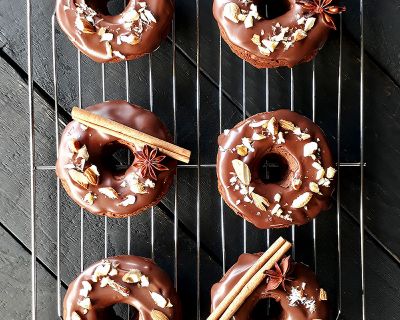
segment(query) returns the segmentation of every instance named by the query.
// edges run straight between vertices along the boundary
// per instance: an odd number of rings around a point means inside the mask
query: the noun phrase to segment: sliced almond
[[[314,182],[310,182],[309,185],[310,190],[314,193],[315,193],[319,194],[320,192],[318,184]]]
[[[307,33],[303,30],[302,29],[298,29],[293,33],[293,37],[294,41],[299,41],[307,37]]]
[[[271,53],[274,52],[279,43],[280,42],[265,39],[261,41],[263,42],[262,43]]]
[[[254,34],[251,40],[252,42],[258,46],[261,46],[261,40],[260,35],[256,34]]]
[[[172,305],[169,300],[168,300],[165,298],[160,294],[155,292],[150,292],[152,298],[156,305],[162,308],[172,307]]]
[[[71,320],[82,320],[78,313],[74,312],[73,312],[71,316]]]
[[[274,201],[279,202],[280,202],[281,198],[282,198],[281,194],[277,193],[276,195],[275,193],[274,200]]]
[[[240,160],[236,159],[231,161],[235,172],[240,181],[245,185],[249,185],[251,180],[251,173],[249,168],[247,164]]]
[[[90,310],[92,305],[91,306],[91,302],[90,298],[86,297],[83,299],[78,301],[77,303],[81,308],[85,309]]]
[[[266,137],[266,136],[262,134],[256,133],[255,132],[252,136],[252,139],[255,141],[259,141],[267,138]]]
[[[258,46],[259,51],[262,55],[269,56],[271,53],[268,49],[262,46]]]
[[[133,9],[128,11],[123,14],[123,18],[125,23],[131,23],[139,20],[140,16],[138,12],[135,10]]]
[[[136,203],[136,197],[133,195],[127,195],[125,199],[120,203],[119,202],[118,206],[122,206],[126,207],[130,205],[132,205]]]
[[[248,153],[248,148],[246,146],[242,145],[238,145],[237,147],[236,145],[236,152],[241,156],[246,156]]]
[[[252,28],[254,26],[253,17],[250,13],[249,16],[248,14],[244,21],[244,25],[246,29]]]
[[[83,173],[79,171],[74,169],[70,169],[68,172],[69,175],[74,182],[86,189],[88,189],[89,185],[89,182],[87,178]]]
[[[90,192],[86,194],[84,198],[84,201],[88,203],[89,205],[93,205],[95,200],[96,200],[97,197],[91,192]]]
[[[264,197],[256,193],[252,192],[251,195],[252,198],[256,207],[263,211],[264,211],[268,210],[265,208],[270,206],[270,205],[269,201]]]
[[[307,205],[310,200],[311,200],[312,196],[313,196],[311,192],[306,192],[304,193],[293,200],[291,207],[297,209],[302,208]]]
[[[270,134],[274,136],[278,134],[278,123],[275,117],[272,117],[269,121],[267,127],[267,129]]]
[[[320,169],[317,171],[316,178],[318,180],[322,179],[325,175],[325,171],[322,167],[322,169]]]
[[[122,281],[126,283],[136,283],[140,282],[142,274],[140,270],[136,269],[131,269],[122,277]]]
[[[318,144],[315,142],[310,142],[304,145],[303,153],[304,157],[311,156],[318,148]]]
[[[140,286],[143,287],[148,287],[150,283],[149,280],[149,278],[147,276],[143,275],[142,275],[140,279]]]
[[[108,58],[112,58],[113,54],[112,46],[111,46],[110,42],[105,42],[105,44],[106,54]]]
[[[295,129],[295,125],[290,121],[284,120],[285,119],[280,119],[279,121],[279,125],[280,125],[282,129],[290,131],[293,131]]]
[[[80,148],[81,148],[80,143],[80,142],[75,139],[70,139],[72,140],[69,140],[67,144],[70,151],[74,153],[77,153]]]
[[[326,177],[329,179],[333,179],[336,173],[336,169],[332,168],[334,167],[329,167],[326,172]]]
[[[316,19],[317,18],[311,17],[309,18],[305,21],[304,31],[306,31],[306,32],[312,29],[314,26]]]
[[[323,288],[320,288],[319,300],[322,301],[324,301],[328,300],[327,293]]]
[[[97,266],[94,272],[94,275],[98,277],[107,276],[111,269],[111,263],[108,261],[104,261],[99,265]]]
[[[103,188],[99,188],[99,190],[98,191],[107,197],[111,199],[116,199],[118,198],[118,194],[114,188],[110,187],[105,187]]]
[[[151,316],[152,320],[169,320],[169,319],[165,314],[160,311],[156,310],[152,310],[151,312]]]
[[[91,185],[97,185],[99,181],[99,175],[100,175],[96,166],[94,165],[92,165],[84,171],[84,174],[88,180]]]
[[[80,158],[85,160],[86,162],[89,158],[89,153],[88,153],[86,145],[82,146],[77,152],[77,158]]]
[[[297,178],[293,178],[292,182],[292,186],[294,190],[299,190],[302,184],[302,180]]]
[[[131,34],[128,36],[124,35],[120,35],[119,38],[121,42],[123,42],[127,43],[131,45],[135,45],[139,43],[140,43],[140,38],[134,35],[135,34]]]
[[[95,27],[88,21],[83,17],[79,15],[78,14],[75,20],[75,27],[80,31],[83,33],[90,34],[92,34],[96,32]]]
[[[236,3],[230,2],[232,3],[227,3],[224,7],[223,12],[223,16],[228,19],[235,23],[239,23],[239,21],[238,17],[240,13],[240,8]]]

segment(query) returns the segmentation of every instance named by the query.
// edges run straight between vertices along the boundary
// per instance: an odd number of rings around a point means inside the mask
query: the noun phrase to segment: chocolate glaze
[[[293,200],[306,192],[310,192],[309,184],[316,181],[315,177],[317,171],[312,165],[314,161],[311,157],[303,157],[304,145],[312,141],[319,141],[318,146],[320,150],[318,158],[323,168],[334,167],[332,155],[323,131],[309,119],[295,112],[287,110],[280,110],[271,112],[259,113],[239,123],[226,134],[221,134],[218,139],[219,149],[217,159],[217,173],[219,190],[224,200],[236,213],[256,226],[263,229],[288,227],[293,224],[300,225],[306,223],[317,216],[321,211],[329,208],[331,196],[334,190],[334,178],[329,187],[320,186],[321,195],[314,193],[312,198],[306,207],[295,209],[291,207]],[[254,128],[248,126],[252,123],[273,118],[290,121],[296,126],[300,128],[302,132],[306,131],[312,138],[305,140],[300,140],[291,130],[284,134],[285,143],[279,145],[275,143],[270,135],[265,139],[254,142],[253,146],[255,150],[244,157],[239,156],[236,152],[228,150],[242,144],[242,137],[253,137]],[[233,159],[239,159],[248,165],[252,177],[250,186],[255,188],[254,192],[266,198],[271,203],[266,212],[262,211],[252,203],[244,202],[242,194],[231,186],[230,180],[234,171],[232,164]],[[288,172],[281,182],[275,183],[264,183],[260,176],[260,168],[266,155],[273,153],[278,154],[287,160],[289,165]],[[280,203],[284,214],[290,213],[292,221],[270,214],[277,202],[273,200],[276,193],[281,195]],[[299,178],[303,181],[299,190],[295,190],[291,184],[293,177]],[[238,199],[242,201],[237,204]]]
[[[61,138],[59,149],[59,155],[56,166],[56,172],[67,192],[77,204],[94,214],[120,218],[137,214],[159,202],[169,189],[173,181],[177,163],[174,159],[168,157],[161,162],[170,169],[166,171],[157,171],[157,179],[154,188],[146,188],[147,194],[135,194],[123,183],[130,174],[135,174],[139,172],[137,168],[133,167],[134,162],[125,172],[112,172],[107,165],[107,160],[111,155],[112,146],[125,146],[133,151],[137,150],[135,146],[119,139],[90,128],[86,128],[76,121],[72,121],[66,127]],[[166,127],[153,113],[135,105],[130,104],[125,101],[116,100],[102,103],[88,107],[87,110],[163,140],[173,142]],[[100,174],[98,185],[90,185],[88,190],[82,187],[72,180],[66,167],[71,163],[73,158],[67,143],[72,139],[76,139],[81,146],[86,145],[89,156],[88,163],[96,165]],[[111,199],[100,193],[99,188],[110,187],[115,189],[119,195],[119,199]],[[125,206],[119,205],[127,195],[136,195],[136,202],[132,205]],[[97,197],[92,206],[83,199],[88,192],[93,192]],[[147,180],[143,178],[141,182]]]
[[[320,288],[315,275],[308,267],[300,263],[292,262],[293,272],[289,275],[294,280],[286,282],[286,290],[289,292],[285,292],[282,286],[270,291],[267,290],[267,281],[263,282],[247,299],[234,316],[234,320],[252,320],[251,314],[257,303],[261,300],[270,298],[279,303],[282,309],[281,313],[277,319],[282,320],[314,320],[316,319],[327,320],[329,307],[327,301],[319,299],[320,293]],[[211,312],[217,307],[249,268],[255,263],[261,254],[242,254],[239,258],[237,263],[233,265],[219,282],[213,285],[211,292]],[[297,287],[301,288],[303,283],[305,283],[304,296],[315,301],[315,310],[313,313],[303,305],[299,303],[295,306],[290,306],[288,298],[292,287]]]
[[[113,290],[110,286],[100,287],[100,280],[95,283],[91,280],[92,275],[97,267],[102,264],[101,260],[88,268],[75,279],[69,286],[64,299],[64,320],[70,320],[73,312],[78,313],[82,320],[108,320],[117,319],[112,309],[113,305],[120,303],[129,304],[137,310],[138,314],[134,319],[141,320],[153,320],[150,314],[151,310],[158,310],[165,314],[169,320],[181,320],[181,305],[178,296],[170,279],[167,274],[150,259],[134,256],[117,256],[106,259],[112,263],[118,263],[118,274],[114,276],[110,276],[111,279],[129,289],[129,296],[125,297]],[[139,269],[141,273],[149,278],[149,287],[141,287],[136,284],[130,284],[122,281],[123,274],[132,269]],[[89,281],[92,286],[92,290],[87,294],[91,301],[92,307],[85,316],[82,307],[77,304],[82,298],[80,294],[83,281]],[[161,294],[165,299],[169,299],[174,307],[162,308],[156,305],[150,294],[150,291]]]
[[[110,32],[114,34],[113,38],[110,42],[112,50],[119,51],[128,60],[135,59],[152,52],[158,48],[162,40],[168,35],[170,28],[174,10],[173,4],[171,0],[145,0],[149,9],[157,21],[146,27],[141,35],[141,40],[138,44],[132,45],[124,42],[117,44],[117,35],[124,35],[128,36],[133,32],[124,23],[123,15],[133,9],[140,10],[139,1],[130,0],[122,13],[112,16],[102,13],[97,7],[105,6],[105,1],[97,0],[87,1],[86,4],[97,3],[96,7],[91,7],[98,13],[93,17],[96,33],[91,34],[83,33],[76,28],[75,22],[77,15],[77,4],[85,4],[85,0],[57,0],[56,9],[56,13],[59,24],[75,46],[83,53],[95,61],[100,62],[117,62],[124,59],[115,55],[111,57],[107,55],[106,46],[105,42],[101,42],[100,37],[97,33],[101,27],[105,27]]]
[[[300,63],[312,60],[324,44],[327,39],[330,29],[323,21],[321,15],[313,15],[317,19],[313,28],[307,32],[307,37],[300,41],[295,42],[294,46],[285,51],[282,45],[278,45],[274,52],[267,56],[260,53],[257,46],[251,40],[254,34],[260,35],[263,29],[265,34],[262,38],[266,38],[272,34],[272,27],[278,23],[282,26],[291,28],[298,27],[297,19],[297,15],[304,16],[310,14],[293,0],[288,0],[290,7],[289,11],[279,17],[272,19],[267,19],[263,18],[258,21],[254,20],[254,27],[246,29],[243,23],[235,23],[224,17],[223,12],[225,4],[233,2],[237,4],[242,9],[249,10],[249,5],[244,4],[241,0],[214,0],[213,9],[213,13],[221,31],[221,35],[235,53],[241,58],[258,68],[272,68],[282,66],[292,67]],[[264,0],[254,0],[254,4],[262,4]]]

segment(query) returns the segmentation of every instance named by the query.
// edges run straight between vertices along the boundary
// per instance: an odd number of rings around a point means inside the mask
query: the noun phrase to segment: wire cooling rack
[[[362,319],[366,319],[365,308],[364,242],[364,104],[364,33],[363,0],[359,1],[361,30],[360,28],[360,97],[359,106],[360,116],[359,120],[360,130],[360,162],[348,163],[340,163],[340,152],[342,108],[342,15],[339,19],[339,46],[338,73],[337,114],[337,146],[338,168],[337,177],[338,181],[336,198],[337,204],[336,214],[337,222],[338,288],[336,320],[341,318],[342,306],[342,286],[341,211],[340,169],[344,167],[358,167],[360,171],[360,192],[359,196],[360,206],[359,211],[360,227],[359,231],[360,247]],[[38,216],[36,198],[36,176],[38,170],[55,170],[54,164],[43,166],[37,166],[35,159],[35,135],[33,75],[32,42],[32,0],[26,0],[27,10],[27,60],[29,100],[30,134],[29,146],[30,156],[30,199],[31,221],[31,274],[32,288],[31,305],[32,319],[37,319],[37,281],[36,220]],[[201,164],[199,151],[195,159],[191,159],[194,164],[178,166],[177,177],[181,169],[192,169],[192,175],[197,178],[196,209],[196,272],[197,319],[200,319],[200,269],[201,265],[200,252],[201,248],[200,211],[200,205],[201,195],[200,190],[201,172],[202,168],[213,168],[216,164]],[[200,94],[201,90],[200,81],[200,0],[194,0],[196,8],[196,122],[197,150],[200,151]],[[57,21],[54,14],[51,18],[52,32],[52,58],[54,89],[54,104],[55,112],[54,125],[57,146],[59,141],[59,116],[56,41],[55,33]],[[57,309],[58,317],[62,320],[62,307],[60,253],[61,240],[60,235],[60,182],[57,178],[56,184],[57,190],[56,204],[57,212],[57,264],[56,268],[57,286]],[[176,60],[176,29],[174,20],[172,30],[172,59],[173,131],[176,143],[177,129]],[[175,178],[174,193],[174,226],[173,230],[174,242],[174,283],[178,288],[178,220],[179,216],[178,205],[178,193],[177,178]],[[222,108],[223,87],[222,78],[222,41],[220,36],[219,41],[219,76],[218,80],[219,124],[219,131],[222,132],[223,113]],[[224,273],[227,267],[226,262],[226,248],[224,212],[223,198],[220,198],[220,208],[222,267]],[[80,208],[80,269],[84,268],[84,246],[83,241],[85,229],[84,222],[84,211]],[[246,118],[246,62],[242,63],[242,109],[243,119]],[[316,89],[315,62],[312,62],[312,120],[315,121],[316,109]],[[149,71],[149,82],[150,110],[153,111],[153,82],[152,55],[148,55]],[[82,105],[81,52],[77,52],[79,107]],[[315,219],[312,226],[314,269],[317,270],[317,246],[316,241],[317,227]],[[130,101],[130,89],[129,64],[125,61],[125,71],[126,93],[125,100]],[[265,76],[265,110],[269,111],[269,71],[267,68]],[[154,229],[154,209],[151,208],[151,256],[154,257],[155,234]],[[290,108],[294,111],[294,80],[293,69],[290,69]],[[108,219],[104,217],[104,256],[107,257],[108,249]],[[127,253],[131,254],[131,218],[127,218]],[[243,220],[243,251],[247,252],[247,223]],[[106,101],[105,66],[102,63],[102,97]],[[295,241],[296,227],[291,227],[291,235],[293,244],[292,255],[296,256],[296,245]],[[270,245],[270,235],[272,231],[268,230],[266,234],[266,243]]]

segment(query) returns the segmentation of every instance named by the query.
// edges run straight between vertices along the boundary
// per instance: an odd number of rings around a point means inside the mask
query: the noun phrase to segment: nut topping
[[[142,274],[140,270],[136,269],[131,269],[122,277],[122,281],[126,283],[136,283],[140,282]]]
[[[304,145],[304,149],[303,151],[304,157],[311,156],[318,148],[318,144],[315,142],[310,142]]]
[[[82,320],[78,313],[74,312],[73,312],[71,316],[71,320]]]
[[[295,125],[291,122],[286,120],[281,119],[280,121],[279,119],[279,125],[280,125],[282,129],[290,131],[293,131],[295,129]]]
[[[78,301],[77,304],[82,308],[88,310],[90,310],[92,305],[91,306],[91,302],[90,298],[86,297],[83,299]]]
[[[151,318],[154,320],[169,320],[169,319],[165,314],[160,311],[156,310],[152,310],[151,313]]]
[[[239,19],[238,19],[240,12],[240,7],[235,3],[234,3],[230,2],[232,3],[227,3],[224,7],[223,12],[223,16],[228,19],[235,23],[239,23]]]
[[[108,261],[103,261],[103,263],[96,268],[94,272],[94,275],[97,277],[107,276],[111,269],[111,263]]]
[[[330,167],[327,169],[326,176],[328,179],[333,179],[336,173],[336,171],[333,167]]]
[[[89,181],[85,175],[81,172],[75,169],[70,169],[68,172],[69,175],[74,182],[86,189],[88,189],[89,185]]]
[[[267,211],[266,210],[265,206],[269,207],[270,205],[269,201],[264,197],[256,193],[252,192],[251,195],[252,198],[256,207],[263,211]]]
[[[236,159],[231,161],[235,172],[240,181],[246,186],[250,184],[251,178],[251,173],[249,168],[247,164],[246,165],[243,161]]]
[[[88,180],[88,182],[92,185],[97,185],[99,180],[99,175],[100,175],[96,166],[94,165],[92,165],[84,171],[84,174]]]
[[[306,206],[311,199],[313,195],[309,192],[306,192],[304,193],[295,199],[293,201],[291,207],[297,209],[304,208],[302,207]]]
[[[78,30],[82,32],[82,33],[91,34],[95,33],[95,27],[88,21],[83,17],[82,17],[79,15],[78,14],[75,20],[75,26]]]
[[[267,127],[268,132],[273,136],[276,136],[278,133],[278,124],[275,117],[272,117],[269,121]]]
[[[158,306],[161,308],[169,308],[173,306],[170,302],[170,301],[165,298],[160,294],[155,292],[150,292],[151,296],[153,300],[156,304]]]
[[[324,301],[328,300],[327,293],[323,288],[320,288],[319,300],[322,301]]]
[[[239,155],[242,156],[246,156],[248,153],[248,148],[246,146],[242,145],[238,145],[237,147],[236,145],[236,150]]]
[[[118,194],[114,188],[110,187],[105,187],[103,188],[99,188],[99,190],[98,191],[107,197],[111,199],[116,199],[118,198]]]

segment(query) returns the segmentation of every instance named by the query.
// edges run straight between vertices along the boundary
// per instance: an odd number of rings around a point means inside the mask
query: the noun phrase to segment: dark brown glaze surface
[[[135,152],[136,147],[114,137],[90,128],[86,128],[76,121],[72,121],[66,127],[61,138],[56,169],[57,174],[71,198],[79,205],[94,214],[105,215],[112,217],[124,217],[137,214],[149,207],[155,205],[167,192],[172,184],[177,164],[174,159],[167,157],[161,163],[170,169],[166,171],[157,171],[157,180],[150,179],[154,184],[154,188],[146,187],[144,195],[132,191],[132,177],[138,177],[138,182],[145,183],[148,178],[140,178],[139,171],[135,166],[135,160],[125,172],[113,172],[108,165],[112,152],[117,148],[125,146]],[[123,101],[116,100],[102,103],[88,107],[87,110],[163,140],[173,142],[166,127],[153,113],[142,108]],[[72,153],[68,145],[71,140],[77,140],[81,146],[86,145],[89,157],[84,166],[95,165],[100,173],[98,185],[90,185],[87,189],[76,183],[69,174],[71,164],[79,163],[77,155]],[[118,199],[112,199],[101,193],[98,189],[112,187],[118,194]],[[125,206],[120,204],[129,196],[135,196],[136,203]],[[97,197],[92,205],[85,201],[85,196],[90,192]]]
[[[287,110],[279,110],[257,114],[239,123],[232,130],[227,130],[219,136],[218,142],[219,148],[217,159],[217,171],[219,191],[227,204],[239,215],[259,228],[279,228],[304,224],[317,216],[321,211],[329,208],[331,197],[334,190],[335,178],[323,180],[329,187],[318,185],[321,195],[310,191],[310,183],[320,183],[316,178],[318,170],[312,164],[318,161],[327,173],[327,168],[335,166],[328,143],[321,129],[309,119],[295,112]],[[249,202],[244,200],[245,195],[235,188],[231,180],[235,174],[232,161],[236,159],[242,160],[249,167],[251,174],[251,181],[248,188],[254,188],[253,192],[266,198],[270,204],[263,211],[255,205],[254,198],[249,195]],[[263,128],[254,128],[250,126],[272,118],[273,116],[277,121],[282,120],[290,121],[304,133],[309,135],[308,139],[302,140],[292,131],[283,129],[279,125],[279,130],[285,139],[284,143],[278,144],[271,134],[264,131],[266,138],[258,141],[251,140],[255,132],[260,133]],[[261,167],[266,156],[272,154],[277,154],[288,161],[288,169],[282,180],[275,183],[263,182],[261,175]],[[249,151],[246,156],[240,156],[237,152],[237,146],[243,143],[242,138],[249,138],[255,151]],[[312,194],[312,198],[305,206],[298,208],[292,208],[293,201],[308,192]],[[304,146],[311,142],[317,142],[318,149],[315,153],[315,160],[310,156],[304,156]],[[294,179],[299,179],[302,185],[296,190],[293,186]],[[278,204],[282,212],[279,217],[273,210]],[[274,198],[278,193],[281,198],[278,202]]]
[[[234,320],[252,320],[251,314],[255,306],[260,300],[269,298],[273,299],[280,304],[281,312],[277,319],[282,320],[329,320],[328,316],[329,306],[327,300],[320,300],[320,287],[314,273],[304,264],[292,262],[292,271],[289,276],[293,280],[286,282],[286,292],[281,285],[276,289],[269,291],[267,289],[267,282],[262,283],[248,298],[234,316]],[[242,254],[239,258],[237,263],[233,265],[219,282],[213,285],[211,292],[211,311],[213,311],[230,291],[244,274],[256,261],[261,254]],[[291,296],[292,290],[299,290],[304,287],[302,297],[305,298],[304,303],[298,301],[295,303],[291,303],[288,297]],[[314,304],[315,310],[311,307],[306,306]]]
[[[283,27],[288,27],[294,29],[301,27],[298,23],[299,18],[304,17],[309,17],[310,13],[297,4],[295,0],[287,0],[290,4],[290,9],[285,14],[273,19],[268,19],[254,20],[254,26],[246,29],[243,23],[236,23],[224,17],[224,6],[228,3],[234,3],[244,10],[249,10],[251,0],[246,4],[240,0],[214,0],[213,9],[213,13],[221,31],[221,35],[235,53],[241,58],[259,68],[272,68],[282,66],[292,67],[300,63],[312,60],[324,44],[327,39],[330,29],[323,21],[321,15],[313,15],[316,20],[314,25],[311,30],[307,31],[307,37],[299,41],[294,42],[293,46],[286,51],[281,42],[272,53],[268,56],[261,54],[256,44],[251,41],[254,34],[261,35],[261,39],[266,39],[270,36],[273,36],[273,28],[278,23]],[[263,0],[254,0],[254,4],[261,4]]]
[[[75,311],[80,316],[82,320],[108,320],[117,319],[112,309],[113,305],[120,303],[129,304],[137,310],[138,314],[137,320],[153,320],[150,314],[152,310],[158,310],[168,317],[169,320],[179,320],[182,318],[179,298],[170,279],[166,273],[161,269],[150,259],[134,256],[116,256],[96,263],[89,267],[74,280],[69,286],[64,299],[64,310],[63,314],[65,320],[76,320],[71,317]],[[112,280],[128,289],[129,293],[125,296],[116,291],[108,285],[101,287],[101,277],[97,277],[98,281],[93,283],[93,276],[97,267],[104,264],[104,261],[108,262],[114,265],[118,273],[112,276],[107,276]],[[147,277],[149,282],[148,286],[141,286],[136,283],[126,283],[121,279],[128,271],[133,269],[139,270],[141,274]],[[81,290],[83,287],[82,281],[88,281],[93,288],[87,293],[91,303],[91,307],[86,314],[83,307],[78,304],[83,298]],[[170,302],[172,306],[162,307],[156,304],[149,292],[154,292],[159,294],[165,299]]]
[[[56,13],[60,26],[77,48],[93,60],[99,62],[117,62],[123,60],[130,60],[135,59],[152,52],[158,48],[161,42],[169,33],[174,10],[173,4],[171,0],[152,0],[140,1],[147,4],[147,8],[157,21],[142,24],[143,29],[139,26],[137,21],[132,25],[125,23],[126,18],[131,11],[140,9],[139,1],[130,0],[123,12],[114,16],[108,15],[106,10],[102,10],[105,1],[97,0],[86,1],[84,0],[57,0],[56,9]],[[77,8],[82,5],[89,5],[95,12],[92,25],[95,33],[85,33],[78,30],[76,26]],[[109,41],[113,51],[119,52],[122,56],[118,54],[107,54],[106,41],[101,41],[101,37],[98,33],[101,28],[106,28],[107,32],[113,34],[113,39]],[[134,45],[124,42],[118,42],[118,36],[129,36],[132,34],[137,35],[140,41]],[[141,30],[140,34],[134,30]]]

